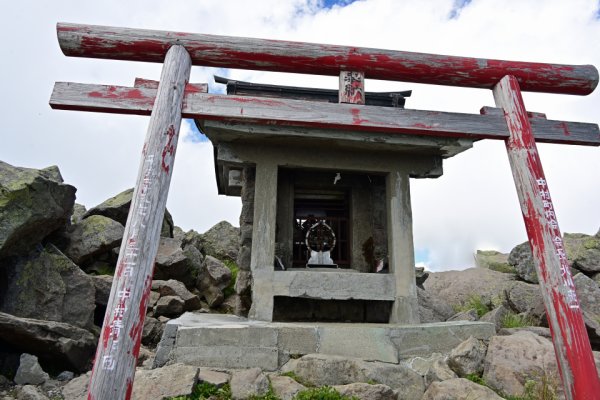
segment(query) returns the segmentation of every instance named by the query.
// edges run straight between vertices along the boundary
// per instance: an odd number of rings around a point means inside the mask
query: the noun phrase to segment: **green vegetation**
[[[478,317],[480,317],[484,315],[488,312],[493,308],[493,302],[487,302],[479,295],[470,295],[464,303],[458,306],[454,307],[456,312],[469,311],[467,310],[475,309],[477,313]]]
[[[167,398],[164,400],[230,400],[232,397],[230,388],[229,383],[219,388],[217,386],[207,382],[201,382],[196,385],[193,389],[191,394],[189,395]]]
[[[222,261],[228,268],[231,272],[232,276],[230,284],[223,290],[223,294],[225,298],[226,298],[235,293],[235,288],[234,288],[237,277],[239,271],[239,267],[238,266],[234,261],[228,259],[226,259]]]
[[[488,387],[487,383],[484,380],[480,375],[476,374],[470,374],[465,377],[465,378],[471,381],[480,385]]]
[[[327,386],[316,388],[312,388],[301,391],[294,397],[294,400],[359,400],[355,397],[344,396],[331,387]]]
[[[504,328],[517,328],[529,326],[534,326],[533,322],[528,318],[524,317],[524,316],[509,312],[504,317],[502,320],[501,325]]]

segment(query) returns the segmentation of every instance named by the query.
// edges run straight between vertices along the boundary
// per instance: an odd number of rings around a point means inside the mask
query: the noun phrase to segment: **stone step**
[[[284,323],[255,321],[230,315],[186,313],[179,318],[169,321],[157,350],[154,367],[162,366],[169,361],[207,367],[236,368],[258,367],[270,371],[276,370],[292,357],[316,353],[358,358],[365,360],[398,363],[403,359],[419,356],[427,357],[434,353],[446,353],[470,336],[480,339],[488,339],[496,333],[492,323],[461,321],[414,325],[334,323]]]

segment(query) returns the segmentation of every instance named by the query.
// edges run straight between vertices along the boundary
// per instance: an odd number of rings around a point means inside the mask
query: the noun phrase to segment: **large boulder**
[[[354,358],[350,358],[320,354],[309,354],[295,360],[291,360],[281,368],[283,372],[291,371],[305,382],[318,386],[344,385],[359,382],[368,383],[374,381],[388,386],[396,390],[399,394],[398,398],[419,399],[425,389],[424,380],[422,376],[406,365],[377,362],[369,362]]]
[[[152,283],[152,291],[158,292],[162,298],[162,296],[178,296],[184,302],[183,311],[191,311],[200,309],[202,305],[199,297],[187,290],[187,289],[183,283],[176,280],[171,279],[166,281],[162,280],[154,280]]]
[[[41,170],[15,167],[0,161],[0,258],[7,256],[20,254],[28,252],[31,248],[52,232],[62,227],[69,222],[75,200],[75,187],[64,184],[57,167],[51,167]]]
[[[287,376],[282,376],[275,374],[269,376],[270,383],[272,388],[275,395],[282,400],[293,400],[297,393],[307,388],[293,379]]]
[[[49,376],[41,367],[36,356],[27,353],[23,353],[20,358],[20,363],[14,379],[15,383],[22,385],[29,385],[27,384],[37,385],[41,384],[49,380]]]
[[[130,188],[120,193],[87,211],[82,218],[87,218],[93,215],[102,215],[118,222],[125,226],[127,219],[134,189]],[[166,237],[173,237],[173,232],[174,226],[172,217],[166,209],[161,230],[161,236]]]
[[[577,233],[564,233],[564,242],[567,255],[572,267],[589,274],[592,274],[600,272],[600,235],[598,234],[593,236]]]
[[[477,297],[485,303],[491,303],[502,296],[503,290],[515,281],[512,275],[483,268],[471,268],[461,271],[448,271],[431,273],[428,280],[424,284],[425,290],[430,293],[434,293],[438,299],[452,307],[461,307],[468,303],[473,297]]]
[[[5,282],[5,288],[0,306],[0,311],[22,317],[61,322],[67,323],[79,327],[89,329],[93,327],[95,289],[91,278],[53,245],[49,244],[45,248],[36,249],[27,256],[20,258],[5,270],[7,278]]]
[[[201,259],[191,248],[183,250],[181,240],[165,237],[161,237],[159,243],[154,274],[154,278],[158,280],[165,280],[174,279],[184,283],[189,288],[194,287],[198,276],[198,272],[201,267],[200,263]]]
[[[96,347],[96,338],[88,331],[65,323],[23,318],[0,312],[0,340],[10,346],[13,350],[37,355],[41,361],[58,369],[71,369],[82,371],[88,368]]]
[[[494,250],[477,250],[475,257],[476,266],[480,268],[485,268],[496,271],[500,272],[511,273],[515,273],[515,268],[509,264],[508,259],[509,255],[504,253],[499,252]]]
[[[533,258],[529,242],[524,242],[513,248],[509,254],[508,263],[513,266],[516,271],[518,277],[527,282],[532,283],[538,283],[538,279],[533,260]]]
[[[427,390],[421,399],[422,400],[470,400],[474,399],[481,400],[502,400],[504,399],[490,389],[466,379],[462,378],[457,378],[444,381],[432,383]]]
[[[443,322],[455,314],[453,308],[434,294],[431,294],[429,291],[418,288],[417,289],[420,322],[422,323]]]
[[[552,343],[547,339],[528,331],[521,331],[509,336],[495,336],[491,338],[486,357],[483,378],[490,387],[506,395],[519,396],[524,393],[526,382],[530,380],[538,382],[544,380],[553,386],[558,387],[559,377],[555,355]]]
[[[238,399],[243,400],[255,397],[266,395],[269,389],[269,381],[266,375],[262,372],[260,368],[253,368],[241,370],[233,371],[230,382],[232,397],[234,399]]]
[[[539,284],[532,284],[521,281],[515,281],[506,288],[504,292],[504,302],[514,313],[526,315],[532,322],[537,323],[542,322],[545,316],[545,310],[541,290]]]
[[[600,289],[594,280],[579,272],[573,279],[585,322],[589,338],[593,349],[596,350],[600,350]]]
[[[238,255],[240,244],[240,232],[239,228],[233,227],[228,221],[221,221],[215,225],[199,237],[200,247],[199,248],[204,255],[210,255],[219,259],[228,259],[232,261],[236,261]]]
[[[397,394],[388,386],[380,384],[358,383],[351,383],[353,384],[341,385],[337,385],[333,387],[340,394],[348,398],[362,400],[397,400]]]
[[[211,308],[217,307],[223,302],[224,298],[223,290],[230,284],[232,276],[231,270],[219,260],[211,256],[206,256],[198,275],[197,286],[203,296]]]
[[[100,254],[105,253],[120,245],[124,232],[124,226],[120,223],[109,218],[99,215],[93,215],[75,224],[64,232],[62,235],[66,245],[62,251],[78,265]]]
[[[483,365],[486,353],[486,345],[481,341],[471,336],[467,340],[463,341],[459,345],[452,349],[448,357],[448,365],[458,376],[463,377],[474,374],[479,375],[483,372]]]
[[[191,395],[194,386],[198,380],[198,367],[196,367],[180,364],[172,364],[164,367],[150,370],[136,369],[133,388],[132,399],[137,400],[160,399]]]

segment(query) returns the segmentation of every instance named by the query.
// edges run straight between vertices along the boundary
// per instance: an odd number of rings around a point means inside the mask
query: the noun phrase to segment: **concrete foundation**
[[[275,371],[292,357],[316,353],[360,358],[365,360],[398,363],[402,360],[413,357],[426,357],[434,353],[446,353],[470,336],[483,340],[488,339],[496,333],[492,323],[461,321],[414,325],[322,323],[279,323],[251,320],[231,315],[185,313],[180,318],[169,321],[158,348],[154,366],[158,367],[170,362],[176,362],[205,367],[240,368],[258,367],[270,371]]]

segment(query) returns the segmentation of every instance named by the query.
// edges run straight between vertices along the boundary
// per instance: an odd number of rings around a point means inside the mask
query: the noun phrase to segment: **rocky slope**
[[[498,334],[487,343],[470,337],[447,354],[434,354],[428,358],[403,359],[398,365],[318,354],[299,355],[276,373],[256,369],[218,371],[177,364],[152,369],[153,351],[161,337],[165,323],[185,312],[243,312],[248,308],[238,293],[246,295],[251,279],[244,269],[240,275],[234,261],[239,258],[240,230],[223,221],[203,234],[178,228],[167,211],[164,220],[136,378],[133,398],[146,399],[190,395],[195,388],[202,387],[217,396],[243,399],[258,396],[268,399],[291,399],[302,391],[320,399],[327,390],[335,390],[348,398],[371,399],[498,399],[504,397],[535,399],[542,390],[555,392],[555,398],[561,398],[560,381],[540,293],[527,244],[518,245],[509,255],[486,251],[476,253],[477,269],[419,274],[419,309],[422,322],[438,322],[463,319],[488,321],[495,324]],[[75,203],[75,188],[64,183],[57,167],[38,170],[16,167],[0,162],[0,399],[84,399],[93,355],[106,306],[132,192],[127,190],[88,210]],[[597,235],[565,234],[565,242],[591,343],[595,351],[600,349],[600,231]],[[334,389],[319,389],[315,387],[326,386]],[[594,353],[598,364],[600,353]]]

